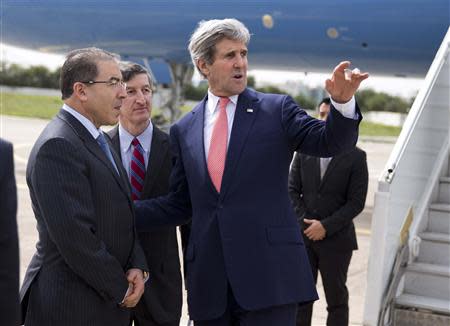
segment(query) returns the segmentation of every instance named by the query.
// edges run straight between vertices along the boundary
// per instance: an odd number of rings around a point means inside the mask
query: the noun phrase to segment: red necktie
[[[211,179],[217,191],[220,192],[221,185],[225,163],[227,149],[228,127],[228,122],[226,108],[230,100],[226,97],[221,97],[219,101],[219,114],[214,126],[211,138],[207,161],[208,169]]]
[[[130,170],[130,180],[132,191],[132,200],[138,200],[141,198],[141,194],[143,189],[145,177],[145,167],[144,152],[142,147],[137,138],[134,138],[131,144],[135,147],[132,153],[131,163]]]

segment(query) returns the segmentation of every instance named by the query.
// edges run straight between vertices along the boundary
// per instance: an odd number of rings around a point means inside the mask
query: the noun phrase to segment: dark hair
[[[324,97],[318,105],[317,108],[318,108],[323,104],[330,105],[331,103],[330,97],[325,97],[325,99]]]
[[[73,85],[77,82],[93,80],[97,77],[98,73],[97,63],[100,61],[117,60],[117,56],[111,53],[101,49],[93,47],[78,49],[72,51],[67,54],[66,59],[61,69],[60,76],[60,87],[63,101],[73,95]]]
[[[153,79],[146,68],[141,65],[135,63],[129,62],[120,62],[120,68],[122,75],[123,81],[126,82],[130,81],[132,79],[137,75],[141,74],[145,74],[147,75],[150,87],[153,88]]]

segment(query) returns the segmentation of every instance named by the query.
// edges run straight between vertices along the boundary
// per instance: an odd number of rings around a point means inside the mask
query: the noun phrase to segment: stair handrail
[[[409,237],[409,231],[414,218],[413,209],[411,205],[404,220],[399,236],[399,242],[393,266],[391,270],[386,288],[383,296],[378,319],[378,326],[387,326],[392,325],[393,317],[393,308],[396,291],[408,263],[409,251],[408,241]],[[386,321],[386,314],[387,314],[388,318]]]
[[[428,87],[421,87],[403,125],[401,132],[388,160],[382,175],[385,182],[389,184],[393,181],[398,164],[402,157],[405,150],[408,145],[416,125],[425,108],[425,105],[431,92],[441,69],[445,62],[446,57],[450,47],[450,26],[446,34],[425,78],[424,85],[428,85]]]
[[[409,261],[413,261],[419,254],[419,248],[421,240],[419,234],[425,227],[427,223],[427,210],[432,201],[434,185],[438,184],[441,175],[441,171],[445,168],[446,158],[448,158],[450,153],[450,133],[449,136],[442,146],[438,156],[435,161],[434,166],[431,170],[429,178],[423,194],[417,203],[416,212],[416,218],[411,226],[411,229],[409,243],[410,252]]]

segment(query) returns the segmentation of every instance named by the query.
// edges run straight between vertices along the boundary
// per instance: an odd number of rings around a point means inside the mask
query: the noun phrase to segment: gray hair
[[[218,42],[225,38],[242,42],[247,45],[250,40],[250,33],[243,23],[235,19],[228,18],[221,20],[216,19],[205,21],[200,21],[197,28],[191,36],[188,48],[191,56],[192,62],[199,72],[203,75],[197,65],[197,61],[200,59],[204,60],[207,64],[212,64],[214,60],[215,46]]]
[[[87,48],[77,49],[72,51],[67,54],[66,59],[61,69],[60,76],[60,87],[63,100],[72,96],[73,92],[73,85],[77,82],[81,82],[93,80],[98,76],[98,70],[97,63],[100,61],[118,61],[118,56],[114,54],[98,48],[91,47]]]

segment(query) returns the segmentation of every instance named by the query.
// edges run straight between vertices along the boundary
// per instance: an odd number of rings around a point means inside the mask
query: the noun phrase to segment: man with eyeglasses
[[[151,122],[153,81],[145,68],[138,64],[124,62],[120,66],[123,78],[127,85],[127,96],[123,101],[119,118],[119,125],[108,132],[114,148],[120,157],[132,189],[132,198],[136,200],[156,197],[167,194],[169,189],[169,178],[172,165],[169,144],[169,136]],[[145,232],[138,232],[140,243],[144,250],[150,273],[150,281],[146,283],[146,289],[144,295],[132,312],[132,320],[135,326],[178,326],[180,321],[182,301],[182,283],[176,231],[176,227],[161,227]]]
[[[144,291],[144,271],[148,271],[142,250],[137,242],[131,196],[126,174],[116,153],[110,149],[100,126],[116,124],[123,100],[126,96],[125,87],[117,61],[112,54],[97,48],[88,48],[71,51],[68,55],[61,70],[60,83],[64,104],[61,110],[42,132],[31,151],[27,168],[27,180],[40,238],[36,246],[37,250],[29,265],[20,294],[25,325],[129,325],[130,309],[136,305]]]

